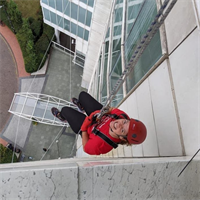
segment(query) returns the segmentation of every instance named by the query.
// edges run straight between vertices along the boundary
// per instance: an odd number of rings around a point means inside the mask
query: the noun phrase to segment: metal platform
[[[9,112],[20,117],[33,121],[40,123],[57,126],[65,126],[69,127],[69,124],[61,121],[57,118],[53,116],[51,112],[51,108],[54,107],[58,108],[60,110],[65,106],[71,107],[75,109],[76,110],[78,110],[77,106],[76,106],[72,103],[62,99],[52,96],[43,94],[35,93],[25,93],[21,92],[23,93],[15,93],[10,107]]]

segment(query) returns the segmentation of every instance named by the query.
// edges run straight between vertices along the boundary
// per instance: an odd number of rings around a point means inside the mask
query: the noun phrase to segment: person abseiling
[[[125,145],[137,145],[143,143],[146,138],[147,132],[145,125],[141,121],[134,119],[130,118],[127,114],[119,109],[115,108],[110,108],[108,112],[101,117],[101,119],[96,119],[96,114],[99,113],[103,105],[96,101],[92,96],[85,92],[81,92],[78,99],[73,98],[73,102],[75,101],[77,106],[82,110],[84,110],[87,115],[72,108],[68,107],[63,107],[60,112],[57,108],[52,108],[52,114],[56,117],[63,121],[67,121],[74,132],[82,136],[82,140],[83,148],[85,152],[91,155],[95,155],[106,154],[114,148],[118,148],[118,144]]]

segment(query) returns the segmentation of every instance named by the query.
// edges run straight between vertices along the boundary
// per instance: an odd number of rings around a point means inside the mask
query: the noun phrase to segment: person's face
[[[114,133],[118,135],[119,136],[123,136],[121,137],[126,136],[127,136],[130,122],[130,120],[124,119],[118,119],[110,122],[110,127]]]

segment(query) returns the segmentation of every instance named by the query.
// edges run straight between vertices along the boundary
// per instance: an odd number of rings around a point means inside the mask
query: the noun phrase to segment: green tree
[[[3,6],[7,7],[7,0],[0,0],[0,6]]]
[[[30,28],[30,26],[28,20],[29,19],[23,19],[23,23],[22,27],[16,35],[20,45],[23,55],[25,64],[25,68],[28,73],[31,73],[37,70],[38,66],[37,59],[35,51],[34,42],[34,37]]]
[[[7,5],[7,12],[16,32],[18,32],[20,29],[22,25],[22,17],[21,13],[18,9],[17,4],[12,0],[10,0]]]
[[[11,163],[12,161],[13,152],[9,149],[5,147],[1,144],[0,145],[0,163]],[[14,153],[14,157],[13,162],[17,162],[17,158],[15,154]]]

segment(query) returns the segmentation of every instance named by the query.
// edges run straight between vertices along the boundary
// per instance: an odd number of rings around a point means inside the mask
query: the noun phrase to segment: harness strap
[[[102,139],[108,144],[114,148],[116,149],[118,146],[118,144],[117,144],[111,140],[111,139],[101,132],[95,128],[93,128],[92,132],[96,135],[100,137]]]

